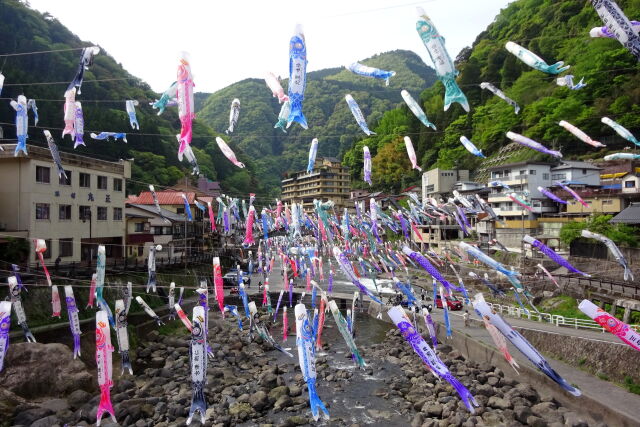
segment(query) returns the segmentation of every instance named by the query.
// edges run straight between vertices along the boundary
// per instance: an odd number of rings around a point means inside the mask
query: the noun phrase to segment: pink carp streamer
[[[96,358],[98,382],[101,394],[96,414],[96,426],[100,425],[102,416],[105,412],[111,415],[112,422],[116,423],[115,413],[111,401],[110,390],[113,384],[112,377],[112,353],[114,349],[111,344],[108,316],[105,310],[100,310],[96,315]]]
[[[640,351],[640,335],[625,323],[619,320],[594,304],[590,301],[585,299],[579,304],[578,308],[585,314],[591,318],[606,330],[617,337],[626,344],[638,351]]]
[[[570,194],[571,194],[574,199],[579,202],[585,207],[587,208],[591,208],[589,204],[588,204],[572,189],[566,185],[560,182],[556,181],[554,183],[562,188]]]
[[[97,274],[93,273],[90,285],[90,290],[88,300],[87,308],[90,307],[94,308],[93,307],[94,300],[95,296],[97,280]]]
[[[220,310],[223,318],[225,317],[224,312],[224,291],[223,280],[220,261],[219,257],[214,257],[213,260],[214,285],[215,295]]]
[[[56,317],[60,318],[61,316],[61,302],[58,288],[55,284],[51,287],[52,293],[52,317]]]
[[[211,202],[207,202],[208,212],[210,223],[211,231],[216,231],[215,219],[213,211]]]
[[[506,340],[503,335],[499,332],[495,326],[490,323],[488,319],[483,318],[484,325],[491,337],[496,346],[502,353],[506,360],[512,367],[516,372],[519,375],[517,368],[520,368],[516,361],[513,358],[508,349],[507,345]]]
[[[541,269],[554,284],[559,288],[561,287],[559,285],[553,276],[550,273],[543,265],[539,263],[538,262],[537,267]]]
[[[46,243],[44,239],[34,239],[35,247],[35,251],[37,254],[46,277],[48,285],[52,286],[50,275],[47,268],[45,264],[43,254],[47,251],[47,247]]]
[[[571,133],[579,139],[587,144],[597,148],[605,147],[606,145],[594,140],[590,137],[584,132],[575,126],[568,122],[561,120],[558,124],[565,129]]]
[[[246,222],[245,231],[245,238],[243,242],[243,246],[247,247],[251,246],[255,244],[253,233],[254,220],[255,216],[255,210],[254,206],[250,206]]]
[[[283,308],[283,342],[286,342],[288,337],[288,325],[287,308],[285,305]]]
[[[180,53],[180,62],[177,73],[177,96],[179,111],[178,113],[181,124],[181,130],[178,136],[179,141],[178,158],[182,160],[186,147],[191,144],[192,136],[192,122],[195,117],[194,101],[193,92],[194,83],[188,56],[186,52]]]

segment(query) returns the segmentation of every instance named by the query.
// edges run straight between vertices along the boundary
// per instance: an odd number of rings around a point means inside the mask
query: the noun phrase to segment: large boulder
[[[12,392],[26,399],[31,399],[52,396],[58,397],[67,395],[77,390],[83,390],[95,392],[97,388],[95,378],[91,375],[82,361],[73,359],[73,355],[69,347],[58,343],[43,344],[39,343],[12,343],[9,347],[5,358],[4,369],[0,374],[0,383],[4,389]]]

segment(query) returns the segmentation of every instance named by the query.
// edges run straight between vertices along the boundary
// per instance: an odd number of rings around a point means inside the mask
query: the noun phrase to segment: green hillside
[[[309,130],[304,130],[295,123],[286,134],[273,127],[277,120],[280,106],[262,79],[247,79],[233,84],[209,96],[198,113],[198,119],[221,133],[227,128],[230,104],[235,97],[241,100],[241,111],[238,126],[229,140],[244,151],[254,162],[258,179],[275,194],[279,193],[280,181],[283,172],[304,169],[307,163],[309,144],[314,137],[319,139],[318,155],[338,157],[363,135],[349,110],[344,98],[350,92],[364,113],[370,126],[374,126],[382,117],[385,111],[395,108],[401,101],[400,90],[405,88],[416,96],[434,82],[434,73],[415,53],[400,50],[377,55],[361,62],[367,65],[398,72],[386,87],[383,81],[358,76],[343,68],[330,68],[309,73],[303,110],[309,124]],[[287,78],[281,82],[286,91]]]
[[[510,161],[549,158],[535,151],[514,144],[504,136],[508,130],[523,134],[563,153],[565,158],[601,158],[609,151],[618,151],[632,144],[615,135],[612,129],[600,122],[601,117],[608,116],[637,134],[640,130],[640,67],[636,59],[615,40],[589,38],[589,29],[603,24],[589,2],[542,0],[519,0],[508,5],[475,41],[472,47],[461,52],[457,59],[458,83],[469,99],[472,110],[468,115],[457,104],[443,112],[443,85],[439,83],[421,93],[420,101],[428,116],[437,125],[437,132],[426,128],[418,122],[405,106],[385,112],[376,131],[379,136],[358,140],[344,156],[344,162],[352,168],[353,177],[362,187],[362,145],[368,145],[373,155],[373,182],[377,189],[398,190],[402,183],[418,182],[418,172],[411,171],[402,140],[403,136],[410,135],[422,167],[428,169],[435,166],[467,168],[476,172],[477,180],[486,178],[486,166]],[[572,66],[568,72],[576,77],[575,81],[585,78],[586,88],[576,91],[555,85],[556,77],[529,68],[504,48],[506,41],[513,41],[536,53],[550,64],[560,60]],[[556,124],[562,119],[580,128],[593,138],[607,144],[607,148],[598,150],[580,141]],[[478,85],[485,81],[493,83],[521,105],[520,115],[515,115],[512,107]],[[640,18],[640,0],[619,0],[618,4],[630,19]],[[468,153],[458,140],[464,134],[491,159],[483,160]]]
[[[82,93],[75,98],[82,103],[85,122],[85,140],[87,147],[77,147],[76,153],[111,160],[135,158],[132,170],[133,176],[128,189],[137,191],[150,183],[162,186],[175,184],[182,177],[191,173],[187,162],[178,163],[176,135],[180,128],[176,107],[171,107],[160,117],[148,104],[158,97],[146,83],[126,72],[116,61],[103,50],[95,58],[93,66],[85,72]],[[34,128],[31,117],[28,144],[45,145],[42,129],[50,129],[61,151],[74,151],[70,138],[60,139],[63,120],[64,91],[76,72],[80,51],[73,49],[89,46],[51,16],[32,10],[17,0],[1,0],[0,8],[0,54],[52,51],[47,53],[0,57],[5,84],[1,94],[5,107],[0,110],[0,120],[7,143],[15,136],[15,112],[7,103],[21,94],[37,100],[39,115],[39,128]],[[203,173],[209,178],[221,180],[224,190],[231,194],[245,194],[251,191],[261,192],[262,188],[253,175],[253,162],[236,147],[236,153],[247,166],[245,170],[238,169],[225,158],[215,143],[215,133],[202,123],[195,121],[193,147]],[[91,131],[127,132],[128,143],[95,141],[88,136]],[[131,129],[125,107],[126,99],[140,100],[137,115],[141,130],[136,132]],[[44,82],[58,82],[51,84],[39,84]]]

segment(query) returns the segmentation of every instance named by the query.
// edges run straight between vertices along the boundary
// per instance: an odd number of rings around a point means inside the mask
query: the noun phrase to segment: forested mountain
[[[202,104],[202,108],[197,114],[197,118],[220,133],[227,128],[231,101],[237,97],[241,103],[241,111],[237,128],[228,140],[240,147],[253,160],[256,167],[256,174],[264,185],[278,193],[283,172],[300,170],[306,167],[310,143],[313,138],[319,138],[318,156],[332,156],[339,157],[363,134],[354,119],[345,101],[345,95],[350,93],[358,103],[370,126],[375,126],[385,112],[397,107],[402,101],[400,91],[404,88],[416,96],[435,81],[434,72],[413,52],[399,50],[380,54],[362,61],[363,64],[383,69],[396,71],[396,75],[390,79],[390,85],[386,87],[384,81],[358,76],[342,67],[309,72],[303,110],[310,128],[306,130],[294,123],[286,133],[274,128],[281,107],[262,79],[247,79],[233,84],[212,94]],[[281,82],[286,91],[288,79],[284,78]]]
[[[532,150],[514,145],[504,135],[509,130],[523,134],[549,147],[561,150],[565,158],[601,158],[608,151],[618,151],[632,144],[615,135],[612,129],[600,122],[601,117],[608,116],[637,134],[640,130],[640,67],[637,60],[615,40],[589,37],[589,29],[603,24],[589,1],[518,0],[508,5],[476,40],[471,47],[461,52],[456,61],[460,74],[456,80],[470,101],[472,111],[467,114],[456,103],[447,112],[443,111],[443,85],[439,82],[420,94],[420,101],[429,118],[437,127],[437,131],[423,127],[405,106],[385,112],[375,129],[379,136],[360,139],[344,156],[344,163],[351,167],[355,185],[366,186],[362,182],[362,145],[369,145],[373,158],[373,183],[377,189],[398,190],[402,183],[418,182],[419,174],[411,170],[402,139],[406,135],[411,136],[421,165],[427,169],[437,166],[467,168],[477,173],[479,179],[486,178],[486,167],[500,162],[549,158]],[[572,67],[562,75],[573,74],[577,83],[583,76],[587,86],[577,91],[556,85],[556,77],[531,69],[504,48],[506,41],[513,41],[536,53],[551,64],[561,60]],[[562,119],[580,128],[593,138],[607,144],[607,148],[598,150],[580,141],[557,124]],[[513,114],[515,109],[478,85],[484,81],[493,83],[522,106],[519,115]],[[630,19],[640,18],[640,0],[617,0],[619,5]],[[467,137],[490,158],[483,161],[467,152],[458,139],[463,135]]]
[[[90,45],[77,37],[50,15],[32,10],[22,2],[14,0],[1,0],[0,5],[0,54],[39,52],[43,53],[0,57],[0,68],[5,77],[5,84],[1,94],[4,107],[0,109],[0,120],[6,144],[15,138],[15,113],[8,102],[22,94],[37,101],[39,116],[38,128],[34,128],[31,112],[28,144],[45,145],[42,129],[50,129],[61,151],[73,151],[79,154],[111,160],[122,158],[135,158],[132,169],[133,177],[128,190],[137,190],[151,183],[161,186],[174,184],[182,177],[190,174],[190,165],[178,162],[176,136],[180,128],[176,107],[169,107],[162,116],[156,116],[157,110],[152,110],[148,103],[159,97],[145,82],[131,75],[106,52],[102,50],[84,76],[85,81],[76,100],[82,102],[85,122],[85,147],[80,146],[74,151],[69,136],[62,140],[64,93],[77,68],[82,48]],[[251,192],[261,192],[262,188],[253,175],[253,162],[236,147],[236,152],[248,168],[240,170],[226,159],[215,143],[215,132],[197,120],[194,124],[193,148],[203,173],[209,178],[220,180],[226,192],[239,195]],[[91,140],[89,133],[94,131],[126,132],[128,143]],[[137,117],[140,124],[140,132],[131,129],[125,107],[126,99],[138,100]],[[168,70],[167,86],[174,80],[178,62],[176,57],[176,70]]]

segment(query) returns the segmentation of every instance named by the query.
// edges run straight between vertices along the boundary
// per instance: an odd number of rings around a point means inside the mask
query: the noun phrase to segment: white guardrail
[[[572,318],[559,315],[553,315],[549,313],[538,313],[532,310],[524,310],[520,307],[514,306],[496,304],[487,302],[488,306],[500,314],[528,320],[553,324],[558,327],[565,327],[599,330],[604,333],[605,329],[596,322],[590,319],[586,319]],[[640,332],[640,325],[628,325],[635,331]]]

